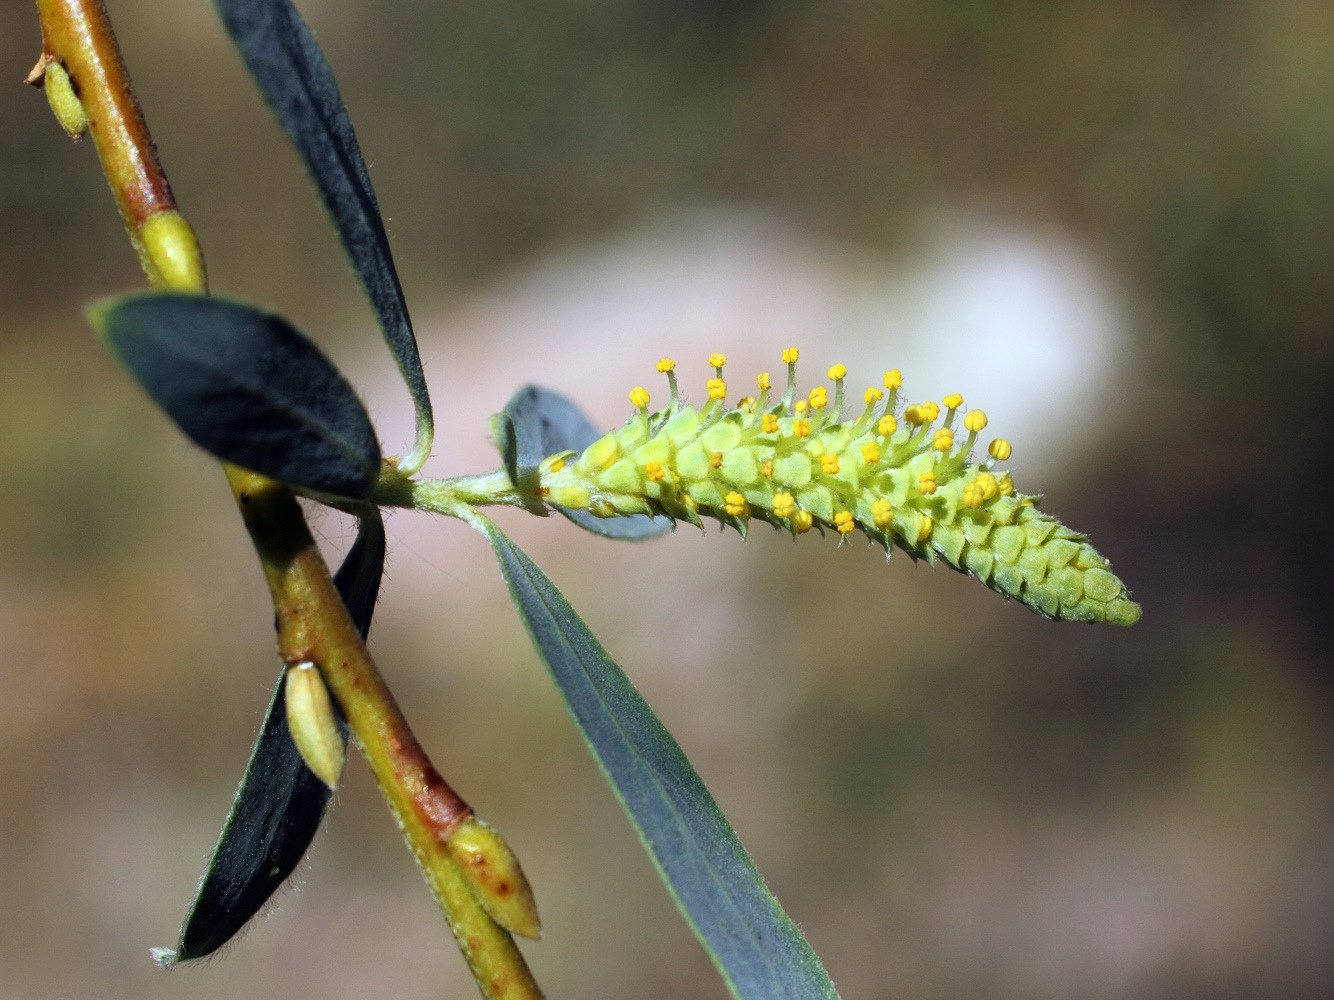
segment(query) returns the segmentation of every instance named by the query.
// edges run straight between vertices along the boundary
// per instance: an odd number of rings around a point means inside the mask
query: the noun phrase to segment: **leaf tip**
[[[109,296],[94,301],[86,305],[84,309],[84,317],[100,339],[108,340],[108,322],[109,316],[125,296]]]

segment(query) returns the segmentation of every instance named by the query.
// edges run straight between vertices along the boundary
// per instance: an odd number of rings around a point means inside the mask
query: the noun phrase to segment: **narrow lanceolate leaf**
[[[206,956],[227,942],[262,908],[272,894],[288,879],[307,850],[318,829],[330,797],[330,789],[305,765],[287,727],[284,673],[277,684],[235,799],[184,925],[176,949],[154,949],[154,958],[166,965]],[[379,589],[385,554],[385,536],[380,514],[376,511],[362,519],[358,536],[337,574],[334,582],[363,640],[368,632]],[[345,745],[347,729],[339,715],[337,719]]]
[[[580,452],[603,436],[573,402],[558,393],[533,385],[518,390],[494,424],[496,443],[504,458],[507,471],[516,487],[523,489],[526,482],[536,486],[536,474],[543,459],[564,451]],[[644,540],[662,535],[672,528],[668,518],[639,515],[605,518],[588,511],[552,504],[561,514],[585,529],[608,538],[631,540]]]
[[[407,473],[416,472],[429,456],[433,431],[431,406],[414,332],[377,203],[356,137],[331,69],[309,28],[289,0],[215,0],[223,21],[284,130],[301,155],[379,321],[385,339],[412,396],[418,423],[413,453],[400,464]]]
[[[96,306],[91,313],[93,325],[142,386],[192,440],[221,459],[285,483],[343,497],[364,498],[380,475],[381,453],[370,419],[357,395],[333,364],[302,334],[281,317],[244,304],[192,294],[148,293],[121,297]]]
[[[748,1000],[835,998],[838,993],[810,946],[770,892],[718,806],[677,743],[549,579],[494,525],[477,515],[474,522],[487,533],[495,549],[515,603],[587,743],[615,791],[689,924],[708,950],[734,996]]]

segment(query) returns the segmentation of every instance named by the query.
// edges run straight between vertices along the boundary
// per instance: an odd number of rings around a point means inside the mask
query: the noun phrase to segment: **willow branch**
[[[27,80],[34,85],[46,83],[51,94],[49,72],[52,62],[62,70],[81,109],[128,234],[150,284],[187,290],[205,290],[206,280],[203,259],[192,229],[180,214],[123,63],[113,31],[100,0],[36,0],[43,36],[43,54]]]
[[[485,996],[492,998],[533,998],[541,995],[510,935],[485,913],[449,851],[448,842],[455,830],[471,816],[471,810],[440,776],[413,735],[343,607],[294,497],[285,487],[257,475],[228,467],[229,480],[263,567],[275,607],[280,655],[286,664],[315,662],[340,706],[436,898],[440,901],[455,937]]]
[[[542,996],[510,934],[494,921],[478,901],[476,879],[458,861],[470,848],[450,847],[451,837],[467,827],[475,843],[478,825],[467,805],[442,778],[421,747],[371,659],[338,594],[291,491],[279,483],[224,463],[224,468],[261,563],[275,606],[279,653],[286,664],[315,663],[344,714],[485,997],[495,1000],[531,1000]],[[192,229],[179,211],[124,66],[117,43],[101,0],[37,0],[44,50],[27,82],[45,87],[58,118],[72,134],[89,131],[133,245],[151,286],[206,293],[204,260]],[[492,859],[499,849],[484,838],[483,857]]]

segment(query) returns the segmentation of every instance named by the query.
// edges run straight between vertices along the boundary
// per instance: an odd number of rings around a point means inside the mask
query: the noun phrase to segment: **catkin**
[[[1010,444],[1001,438],[991,442],[986,460],[974,461],[971,452],[987,417],[978,409],[966,414],[962,428],[954,427],[960,396],[946,396],[946,414],[938,428],[939,405],[930,401],[895,412],[901,376],[895,369],[884,375],[889,399],[876,387],[865,391],[866,411],[854,421],[841,418],[844,368],[829,369],[835,384],[835,406],[829,407],[828,390],[818,386],[807,402],[795,400],[795,350],[783,353],[789,364],[789,387],[778,403],[768,403],[768,375],[760,376],[761,397],[726,408],[721,364],[708,384],[710,400],[700,411],[678,400],[673,377],[671,404],[650,414],[647,392],[638,386],[630,396],[637,410],[627,423],[578,453],[562,452],[545,459],[539,470],[543,495],[552,503],[606,517],[645,513],[701,525],[701,517],[709,516],[746,534],[750,520],[760,519],[800,535],[816,524],[834,529],[843,540],[856,528],[889,553],[894,545],[933,565],[939,560],[1051,619],[1132,625],[1142,614],[1106,561],[1085,539],[1036,507],[1041,497],[1015,492],[1010,476],[993,474],[995,463],[1010,458]]]

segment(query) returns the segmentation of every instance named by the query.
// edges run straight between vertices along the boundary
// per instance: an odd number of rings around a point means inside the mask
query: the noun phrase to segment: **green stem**
[[[316,662],[369,764],[484,996],[490,1000],[538,998],[542,995],[511,937],[483,910],[448,850],[447,839],[472,811],[439,775],[413,734],[346,613],[293,495],[285,486],[228,465],[228,477],[260,559],[275,607],[279,652],[285,663]]]
[[[418,480],[405,478],[391,470],[382,476],[371,494],[370,501],[376,505],[421,510],[456,516],[461,504],[471,506],[506,505],[533,509],[535,499],[516,490],[505,471],[501,470],[489,474],[464,476],[455,478]]]

